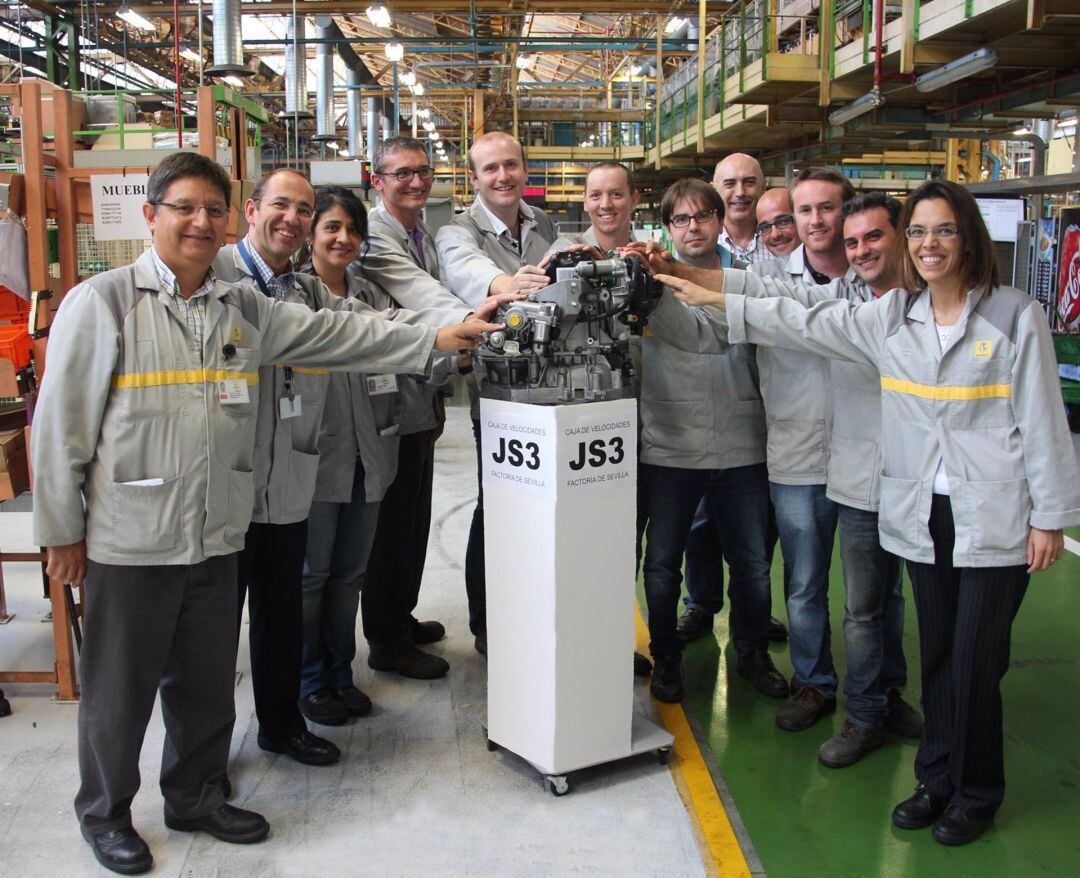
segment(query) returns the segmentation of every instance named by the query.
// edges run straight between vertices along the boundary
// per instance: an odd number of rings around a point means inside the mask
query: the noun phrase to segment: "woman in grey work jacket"
[[[673,277],[659,276],[685,303],[704,306],[701,313],[713,326],[726,327],[728,340],[781,345],[874,365],[881,374],[883,458],[879,528],[882,547],[907,559],[918,614],[925,727],[916,759],[917,792],[893,809],[892,823],[903,830],[933,826],[934,839],[944,844],[963,845],[982,835],[1002,801],[1004,792],[1002,708],[999,685],[1008,667],[1011,627],[1032,573],[1048,568],[1062,557],[1064,527],[1080,523],[1080,472],[1064,415],[1051,336],[1043,308],[1020,290],[999,286],[990,238],[973,197],[962,187],[946,181],[929,181],[910,194],[901,219],[907,245],[903,260],[904,287],[863,305],[836,298],[807,309],[789,298],[754,298],[768,282],[740,272],[726,272],[721,294]]]

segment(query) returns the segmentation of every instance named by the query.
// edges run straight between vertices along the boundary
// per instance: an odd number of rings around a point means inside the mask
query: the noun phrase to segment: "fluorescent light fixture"
[[[351,153],[346,149],[340,149],[339,153],[339,157],[344,158],[351,158]]]
[[[439,139],[435,141],[435,146],[437,151],[442,151],[443,147],[443,140]]]
[[[332,141],[328,141],[325,145],[330,150],[337,152],[340,148],[338,143]]]
[[[436,127],[435,123],[429,120],[423,122],[423,127],[426,132],[431,132],[435,131]]]
[[[222,81],[231,85],[235,88],[240,89],[244,87],[244,81],[236,76],[228,75],[223,77],[222,76]]]
[[[431,115],[431,110],[428,108],[422,108],[417,111],[417,117],[420,119],[429,119]]]
[[[124,3],[119,9],[116,14],[121,19],[131,26],[137,29],[147,31],[156,31],[156,25],[138,13],[134,11]]]
[[[415,97],[422,97],[425,93],[425,86],[421,83],[417,82],[415,85],[411,86],[411,91]]]
[[[386,58],[392,62],[397,62],[401,61],[404,55],[404,48],[402,44],[396,41],[385,44],[384,51]]]
[[[516,57],[515,62],[517,69],[522,70],[528,69],[535,63],[535,57],[527,54],[518,54]]]
[[[449,160],[448,156],[445,154],[441,154],[438,156],[439,160],[444,162],[448,162]]]
[[[399,81],[404,85],[410,87],[416,84],[416,72],[409,70],[399,74]]]
[[[200,54],[189,47],[184,47],[180,53],[181,57],[196,64],[200,64],[203,63],[203,59]]]
[[[836,126],[841,126],[885,104],[885,97],[878,90],[873,90],[849,104],[835,111],[828,116],[829,124]]]
[[[629,75],[632,77],[637,77],[641,75],[644,69],[642,64],[634,62],[630,65],[629,70]]]
[[[688,19],[679,17],[672,17],[667,23],[665,27],[665,34],[671,35],[688,24]]]
[[[428,136],[433,142],[439,140],[440,135],[435,131],[429,131]]]
[[[392,21],[390,12],[383,4],[373,4],[366,9],[366,15],[372,25],[378,28],[388,28]]]
[[[924,93],[931,92],[996,66],[998,62],[998,54],[995,49],[984,47],[918,77],[915,81],[915,89]]]

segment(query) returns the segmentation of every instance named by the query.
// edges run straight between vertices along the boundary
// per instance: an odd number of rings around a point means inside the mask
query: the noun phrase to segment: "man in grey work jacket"
[[[306,765],[330,765],[341,756],[336,745],[309,732],[298,705],[302,659],[302,578],[308,519],[318,466],[318,438],[328,381],[326,373],[285,364],[265,367],[261,371],[255,465],[255,504],[252,521],[238,565],[238,610],[247,592],[249,611],[249,638],[259,746],[269,752],[282,753]],[[213,266],[220,278],[256,287],[265,296],[306,303],[310,308],[368,308],[360,300],[333,297],[314,275],[293,274],[291,258],[310,233],[314,209],[314,191],[306,178],[294,170],[281,170],[264,177],[244,207],[250,230],[243,241],[223,248]],[[460,306],[399,315],[406,322],[419,317],[436,324],[464,319],[468,309]]]
[[[538,266],[556,237],[553,223],[544,212],[521,201],[528,175],[522,144],[503,132],[491,132],[478,138],[469,150],[470,177],[477,194],[471,208],[438,231],[436,240],[443,279],[452,292],[474,309],[488,295],[509,292],[528,294],[549,285],[547,277]],[[482,483],[478,485],[478,496],[467,545],[465,579],[469,604],[470,626],[477,650],[486,655],[486,617]],[[472,414],[478,466],[478,482],[481,478],[479,403],[472,391]]]
[[[405,678],[428,679],[444,676],[450,668],[445,659],[417,648],[443,639],[445,627],[437,621],[419,621],[414,617],[425,564],[431,517],[435,441],[444,419],[442,399],[436,386],[407,376],[396,379],[397,423],[400,437],[396,475],[383,498],[361,598],[364,632],[370,646],[368,663],[373,669],[396,672]],[[372,164],[372,183],[383,199],[369,214],[368,250],[360,260],[363,273],[375,280],[396,301],[469,310],[442,283],[434,237],[421,218],[435,178],[425,143],[412,137],[392,137],[376,147]]]
[[[31,443],[35,473],[34,540],[48,549],[48,575],[62,583],[86,583],[85,632],[80,666],[79,755],[81,785],[74,804],[83,833],[102,865],[128,875],[150,870],[153,856],[131,825],[130,805],[140,785],[139,753],[159,687],[166,733],[161,773],[166,825],[180,831],[203,830],[227,842],[250,843],[265,838],[269,826],[260,815],[226,805],[223,785],[234,719],[236,560],[252,515],[256,396],[261,365],[285,361],[308,367],[425,372],[435,347],[448,352],[471,344],[487,323],[444,329],[394,324],[369,316],[313,311],[263,297],[250,288],[220,282],[210,267],[225,237],[231,186],[222,167],[193,152],[166,157],[150,177],[144,212],[154,247],[131,265],[98,275],[66,293],[50,335],[49,366],[37,409]]]

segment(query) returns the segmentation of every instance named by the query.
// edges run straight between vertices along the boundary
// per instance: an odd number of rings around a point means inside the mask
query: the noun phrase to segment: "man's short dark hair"
[[[214,160],[200,154],[191,152],[179,152],[166,157],[154,170],[150,176],[147,186],[147,202],[155,205],[164,200],[171,185],[178,180],[188,178],[200,178],[210,183],[221,191],[226,207],[231,203],[231,181],[225,169]]]
[[[286,174],[294,175],[302,179],[310,185],[310,179],[302,172],[292,168],[279,168],[266,175],[259,181],[251,195],[251,199],[257,203],[261,201],[267,187],[272,179],[279,175]]]
[[[602,161],[592,166],[587,173],[586,178],[586,184],[589,175],[593,172],[598,170],[615,169],[620,170],[625,174],[628,190],[631,194],[637,192],[637,188],[633,173],[629,167],[619,162],[613,161]]]
[[[681,178],[668,187],[662,199],[660,209],[662,224],[666,226],[670,224],[671,218],[676,204],[682,200],[687,199],[699,204],[701,209],[716,209],[718,219],[722,224],[725,213],[724,204],[719,194],[713,186],[698,178]]]
[[[796,188],[802,183],[810,181],[822,181],[832,183],[840,187],[842,191],[841,201],[845,202],[855,197],[856,193],[851,182],[843,173],[836,169],[828,167],[813,167],[802,170],[798,173],[792,183],[790,189],[793,201]]]
[[[423,140],[409,136],[395,136],[386,139],[376,145],[372,165],[372,171],[376,173],[383,172],[385,158],[396,151],[419,151],[428,154],[428,146]]]
[[[898,199],[881,192],[874,191],[858,195],[844,202],[842,210],[842,219],[846,220],[848,217],[879,208],[883,209],[887,212],[890,223],[894,229],[898,228],[899,221],[902,205]]]

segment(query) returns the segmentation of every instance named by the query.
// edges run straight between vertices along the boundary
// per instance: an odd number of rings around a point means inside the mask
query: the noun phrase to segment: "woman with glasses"
[[[882,547],[907,559],[918,614],[925,727],[916,759],[917,791],[893,810],[893,825],[906,830],[932,826],[935,840],[955,846],[976,840],[991,822],[1004,797],[1003,728],[1000,682],[1008,668],[1011,628],[1032,573],[1047,569],[1063,556],[1063,528],[1080,522],[1080,472],[1063,412],[1053,348],[1045,312],[1022,291],[1000,286],[991,241],[973,196],[956,183],[929,180],[908,197],[901,220],[906,240],[903,264],[904,287],[864,305],[833,299],[807,310],[790,299],[739,296],[769,282],[741,273],[725,274],[722,294],[673,277],[659,276],[687,304],[714,306],[701,312],[714,324],[726,325],[729,340],[786,345],[874,365],[881,374],[883,457],[879,527]]]

